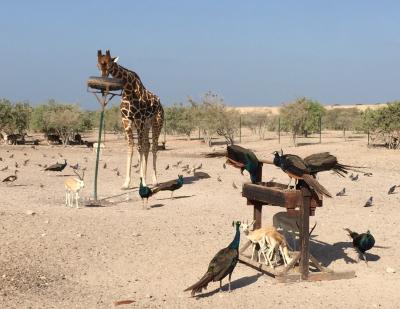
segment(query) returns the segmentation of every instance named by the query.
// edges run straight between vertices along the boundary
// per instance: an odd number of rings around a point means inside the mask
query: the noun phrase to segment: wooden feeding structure
[[[322,207],[323,202],[313,190],[303,181],[299,180],[297,187],[293,190],[287,190],[287,185],[273,182],[262,182],[262,162],[258,164],[257,180],[256,184],[246,183],[243,185],[242,196],[247,198],[247,205],[253,205],[254,209],[254,228],[257,229],[262,226],[262,210],[264,206],[274,206],[285,207],[289,215],[298,216],[300,220],[300,251],[295,251],[292,261],[282,270],[278,272],[263,263],[252,260],[242,253],[252,244],[249,240],[239,251],[239,261],[247,265],[257,269],[275,278],[280,282],[291,282],[305,280],[313,281],[345,279],[355,277],[354,271],[344,272],[335,272],[321,265],[315,257],[310,254],[309,231],[309,217],[314,216],[317,207]],[[315,267],[314,271],[310,272],[310,264]]]
[[[95,173],[94,186],[93,199],[88,202],[85,206],[102,206],[102,201],[98,200],[97,195],[97,186],[98,170],[100,149],[101,137],[103,127],[104,119],[104,111],[106,106],[111,100],[115,96],[121,96],[122,94],[123,84],[122,80],[113,78],[103,77],[92,77],[94,76],[88,78],[87,85],[87,91],[93,93],[100,104],[101,108],[99,128],[98,138],[97,145],[96,160]]]

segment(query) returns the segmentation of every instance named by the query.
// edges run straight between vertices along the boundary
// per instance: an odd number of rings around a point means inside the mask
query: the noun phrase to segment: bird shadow
[[[315,258],[319,260],[323,266],[329,266],[332,262],[343,259],[346,264],[352,264],[359,262],[346,254],[345,250],[350,248],[354,250],[352,242],[337,242],[333,244],[329,244],[321,241],[315,240],[310,240],[310,249]],[[367,252],[366,254],[368,261],[376,261],[380,259],[380,256]]]
[[[159,198],[156,200],[167,200],[182,199],[187,198],[195,196],[196,195],[180,195],[182,196],[178,196],[171,198],[170,197],[164,198]]]
[[[202,177],[191,176],[187,176],[189,177],[184,177],[184,184],[191,184],[196,182],[202,179],[200,178]]]
[[[69,174],[64,174],[62,175],[55,175],[55,177],[72,177],[77,175]]]
[[[165,206],[163,205],[165,204],[158,203],[157,204],[151,205],[150,208],[157,208]]]
[[[260,277],[264,274],[261,273],[256,274],[251,276],[247,276],[237,279],[231,283],[231,290],[233,290],[247,286],[252,284],[255,283],[258,279]],[[201,298],[209,297],[215,294],[219,293],[219,288],[217,288],[212,291],[198,295],[196,295],[196,299]],[[228,291],[228,284],[224,284],[222,287],[222,292]]]

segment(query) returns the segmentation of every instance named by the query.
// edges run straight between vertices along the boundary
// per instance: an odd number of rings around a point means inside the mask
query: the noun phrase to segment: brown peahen
[[[208,267],[207,271],[200,280],[183,291],[187,291],[191,290],[191,296],[193,296],[197,293],[201,293],[203,289],[206,289],[209,283],[213,281],[213,282],[220,281],[220,286],[219,290],[222,291],[222,281],[227,275],[229,282],[229,291],[231,291],[231,275],[237,264],[239,256],[239,251],[238,251],[240,240],[240,221],[231,223],[236,227],[236,231],[235,236],[232,242],[225,248],[219,251],[214,257],[211,261]]]

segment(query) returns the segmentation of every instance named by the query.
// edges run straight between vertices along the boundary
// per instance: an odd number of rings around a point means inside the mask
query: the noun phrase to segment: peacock
[[[183,185],[184,184],[183,175],[178,175],[178,179],[177,180],[173,180],[162,183],[161,183],[156,186],[158,190],[156,191],[171,191],[171,200],[173,197],[173,192],[176,190],[180,189]]]
[[[364,168],[357,166],[345,165],[338,162],[337,158],[328,152],[321,152],[323,153],[318,153],[310,155],[304,158],[304,161],[310,169],[310,172],[313,176],[319,172],[326,171],[333,171],[338,175],[343,177],[347,174],[349,170],[357,172],[361,171],[357,169]]]
[[[208,267],[207,271],[199,281],[183,291],[187,291],[191,290],[191,294],[192,298],[196,293],[201,293],[203,289],[206,289],[209,283],[213,281],[213,282],[220,281],[220,286],[219,291],[223,290],[222,289],[222,281],[225,277],[229,275],[228,279],[229,281],[229,291],[231,291],[231,275],[237,264],[239,256],[239,251],[238,251],[240,240],[240,231],[239,229],[241,224],[239,220],[231,224],[236,227],[236,232],[233,241],[225,248],[219,251],[214,257],[211,261]]]
[[[290,177],[290,181],[293,178],[298,179],[302,179],[312,188],[320,195],[324,195],[328,197],[333,197],[314,177],[311,173],[311,170],[308,166],[303,159],[296,155],[290,154],[285,154],[285,156],[281,150],[281,155],[277,150],[274,153],[275,156],[273,162],[274,165],[280,168]],[[289,183],[288,187],[289,189],[290,183]]]
[[[227,163],[235,167],[240,169],[242,174],[245,169],[250,174],[250,178],[252,183],[257,183],[257,171],[259,164],[264,161],[258,159],[254,153],[254,152],[250,150],[237,145],[228,145],[226,151],[222,152],[215,152],[206,154],[205,157],[210,158],[223,157],[227,157]]]
[[[364,259],[367,264],[367,258],[365,252],[371,249],[375,244],[375,240],[373,236],[370,232],[369,230],[365,233],[358,234],[358,233],[351,230],[347,228],[343,229],[346,230],[349,234],[349,235],[353,240],[353,247],[362,255]]]
[[[57,162],[57,163],[50,166],[46,168],[45,167],[45,171],[56,171],[61,172],[67,165],[67,160],[64,159],[64,163],[61,164]]]
[[[149,209],[148,206],[148,201],[149,197],[150,197],[159,191],[159,187],[157,186],[153,188],[152,189],[147,186],[144,186],[143,184],[142,177],[140,177],[139,194],[142,200],[142,208],[145,209]],[[145,208],[145,204],[144,199],[146,199],[146,206]]]

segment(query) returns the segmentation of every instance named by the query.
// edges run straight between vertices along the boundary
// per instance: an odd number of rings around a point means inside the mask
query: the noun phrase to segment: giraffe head
[[[108,76],[110,73],[111,68],[113,64],[114,63],[118,61],[118,57],[111,57],[110,52],[111,51],[107,50],[105,55],[103,55],[101,50],[98,50],[98,63],[97,65],[102,74],[102,77],[108,77]]]

